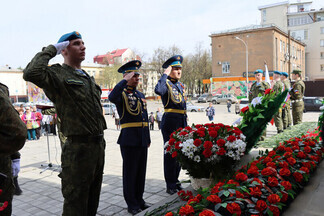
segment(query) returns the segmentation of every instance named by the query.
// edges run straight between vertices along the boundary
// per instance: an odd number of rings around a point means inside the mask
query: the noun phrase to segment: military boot
[[[15,190],[14,194],[17,195],[21,195],[22,193],[22,191],[20,187],[19,186],[18,181],[18,177],[15,177],[13,178],[14,182]]]

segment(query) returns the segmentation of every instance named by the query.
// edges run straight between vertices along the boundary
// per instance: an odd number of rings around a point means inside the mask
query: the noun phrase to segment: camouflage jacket
[[[295,82],[292,88],[289,93],[290,93],[292,101],[293,100],[298,100],[303,99],[304,94],[305,90],[305,85],[303,81],[301,80],[299,80]]]
[[[26,126],[20,118],[18,113],[12,105],[9,99],[9,92],[7,87],[0,82],[0,113],[1,111],[0,120],[0,158],[4,154],[9,155],[16,152],[21,149],[24,145],[27,135],[27,130]]]
[[[284,88],[284,84],[280,81],[276,81],[272,88],[275,93],[275,95],[277,95],[282,92]]]
[[[252,100],[256,97],[258,97],[259,93],[261,93],[261,95],[264,95],[264,91],[269,88],[270,88],[269,84],[267,82],[263,81],[259,83],[255,82],[252,84],[249,94],[249,102],[250,104]]]
[[[287,78],[286,80],[282,81],[284,85],[284,90],[289,90],[291,86],[290,82]],[[288,105],[290,103],[290,99],[288,99],[287,101]]]
[[[67,136],[76,135],[95,135],[102,134],[104,129],[106,129],[106,123],[103,114],[100,100],[101,98],[101,88],[95,82],[94,78],[89,76],[86,72],[82,74],[73,68],[65,64],[55,64],[51,66],[47,66],[50,59],[56,56],[56,49],[53,45],[49,45],[36,55],[24,70],[24,79],[33,83],[43,89],[47,97],[54,103],[58,116],[61,120],[61,130],[63,134]]]

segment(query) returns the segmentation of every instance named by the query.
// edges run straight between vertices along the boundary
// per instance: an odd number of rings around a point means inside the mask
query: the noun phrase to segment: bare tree
[[[120,66],[121,65],[115,65],[113,66],[106,66],[103,71],[103,72],[96,81],[102,86],[105,86],[110,89],[114,87],[122,78],[122,74],[117,72],[117,71]]]

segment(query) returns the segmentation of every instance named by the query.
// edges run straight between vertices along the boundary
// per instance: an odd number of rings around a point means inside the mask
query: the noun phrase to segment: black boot
[[[17,178],[18,178],[18,176],[13,178],[15,189],[15,190],[14,194],[17,195],[21,195],[22,193],[22,191],[19,186]]]

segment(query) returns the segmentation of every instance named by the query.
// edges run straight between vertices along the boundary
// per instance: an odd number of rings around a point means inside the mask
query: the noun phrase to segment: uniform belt
[[[174,109],[164,109],[165,112],[177,113],[182,114],[186,114],[186,110]]]
[[[132,122],[130,123],[125,123],[121,124],[121,128],[124,129],[122,128],[137,127],[148,127],[148,122]]]
[[[82,136],[76,135],[72,136],[68,136],[68,140],[69,139],[73,142],[101,142],[103,139],[103,134],[98,134],[100,135],[86,136]]]
[[[302,99],[298,99],[300,100],[291,100],[291,103],[294,103],[299,102],[304,100]]]

